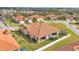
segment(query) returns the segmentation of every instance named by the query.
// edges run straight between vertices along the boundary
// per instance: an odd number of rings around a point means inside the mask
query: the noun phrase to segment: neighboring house
[[[79,41],[72,43],[65,46],[59,48],[54,51],[74,51],[78,50],[79,52]],[[64,44],[64,43],[63,42],[63,44]]]
[[[30,22],[36,21],[40,22],[38,21],[43,21],[45,18],[45,16],[35,15],[33,15],[29,17],[30,21],[29,19]]]
[[[29,35],[31,38],[32,39],[36,39],[34,40],[39,41],[43,39],[44,40],[50,38],[54,38],[54,34],[58,34],[59,30],[59,29],[53,26],[46,24],[48,23],[42,23],[38,22],[36,23],[32,23],[24,27],[20,28],[20,31],[24,33],[25,35]]]
[[[45,18],[49,18],[50,20],[54,20],[58,19],[58,15],[50,14],[45,16],[47,17]]]
[[[16,42],[15,38],[11,35],[9,31],[5,30],[0,30],[0,51],[12,51],[16,50],[20,48],[19,44]]]
[[[16,23],[18,23],[23,24],[27,19],[28,18],[21,15],[20,15],[18,16],[17,16],[13,18]]]
[[[79,45],[75,46],[72,48],[76,51],[79,51]]]
[[[70,20],[71,21],[75,20],[76,16],[74,15],[66,15],[65,18],[66,16],[66,20]]]

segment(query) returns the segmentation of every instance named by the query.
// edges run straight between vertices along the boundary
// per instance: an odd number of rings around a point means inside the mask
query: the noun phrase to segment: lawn
[[[18,31],[13,31],[15,32],[12,31],[13,36],[15,37],[17,42],[20,44],[21,48],[26,48],[26,50],[32,51],[37,49],[53,41],[53,39],[49,39],[44,41],[40,43],[36,43],[38,42],[34,43],[28,36],[26,36]]]
[[[10,26],[19,26],[20,24],[15,23],[12,18],[6,18],[5,21],[6,19],[5,24],[8,24]]]
[[[4,24],[4,23],[0,23],[0,28],[7,26]]]
[[[67,31],[67,32],[71,34],[71,36],[55,44],[51,46],[44,50],[45,51],[52,51],[56,49],[64,46],[70,44],[74,42],[79,41],[79,36],[78,36],[73,32],[69,29],[63,24],[59,23],[60,24],[54,23],[50,24],[53,25],[61,29],[63,29]]]

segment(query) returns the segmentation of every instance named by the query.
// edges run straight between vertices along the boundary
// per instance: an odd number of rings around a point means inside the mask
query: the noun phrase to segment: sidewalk
[[[41,51],[51,46],[52,45],[53,45],[58,42],[65,39],[71,35],[72,34],[68,34],[68,35],[56,40],[57,41],[54,41],[40,48],[34,51]]]

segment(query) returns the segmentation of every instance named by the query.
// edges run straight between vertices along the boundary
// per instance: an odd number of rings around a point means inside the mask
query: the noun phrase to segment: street
[[[58,21],[52,21],[58,23],[62,23],[72,30],[75,34],[79,36],[79,31],[76,27],[76,26],[71,24],[67,21],[62,21],[56,20]]]

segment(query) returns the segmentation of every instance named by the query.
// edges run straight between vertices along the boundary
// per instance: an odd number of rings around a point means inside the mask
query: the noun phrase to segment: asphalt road
[[[63,23],[64,24],[69,28],[76,34],[79,36],[79,31],[76,27],[76,26],[69,23],[69,21],[52,21],[58,23]]]

